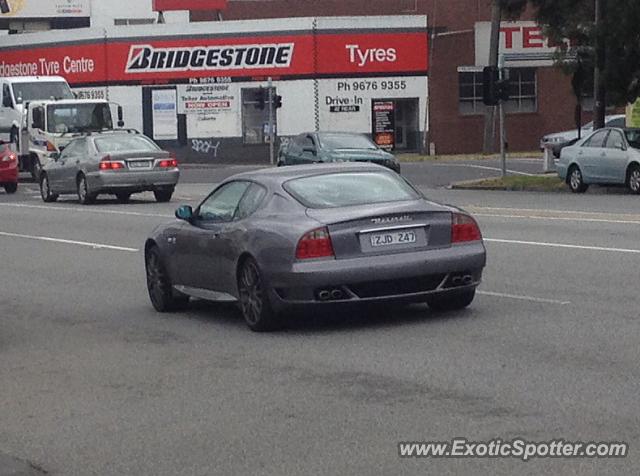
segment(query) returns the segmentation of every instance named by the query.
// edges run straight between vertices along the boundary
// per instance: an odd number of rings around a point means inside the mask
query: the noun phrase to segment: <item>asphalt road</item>
[[[640,470],[639,348],[638,273],[640,258],[638,197],[626,195],[581,195],[452,191],[424,186],[434,176],[417,164],[404,168],[432,198],[463,206],[477,215],[487,242],[489,261],[481,291],[470,310],[436,315],[423,306],[348,315],[296,317],[286,331],[270,334],[251,334],[234,307],[197,302],[184,314],[155,314],[146,295],[141,248],[150,229],[171,217],[178,203],[195,203],[226,170],[187,171],[172,203],[157,205],[147,193],[125,206],[106,199],[93,206],[81,207],[70,196],[53,205],[39,201],[33,184],[24,184],[16,196],[0,196],[0,474],[38,474],[40,469],[54,475],[140,475],[435,474],[549,474],[578,475],[637,474]],[[398,441],[447,441],[457,436],[475,440],[524,438],[534,440],[627,441],[631,452],[626,459],[539,459],[525,463],[514,459],[400,459]]]

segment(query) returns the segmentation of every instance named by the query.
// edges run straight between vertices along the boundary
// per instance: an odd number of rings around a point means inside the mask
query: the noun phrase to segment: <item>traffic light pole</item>
[[[274,103],[273,84],[272,79],[270,76],[268,79],[268,92],[269,118],[268,122],[269,132],[269,144],[270,164],[274,166],[275,158],[275,148],[274,113]]]
[[[500,134],[500,146],[501,166],[502,178],[506,177],[507,173],[506,154],[506,125],[504,103],[505,102],[502,97],[499,102],[499,112]],[[504,55],[500,55],[499,62],[499,71],[501,81],[505,80]]]

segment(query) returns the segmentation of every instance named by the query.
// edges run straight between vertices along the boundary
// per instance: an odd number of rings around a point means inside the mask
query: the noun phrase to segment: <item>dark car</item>
[[[459,209],[430,201],[396,173],[377,165],[352,163],[276,168],[235,175],[222,183],[194,210],[188,205],[176,210],[177,220],[158,227],[145,242],[145,257],[148,292],[153,305],[160,313],[185,307],[190,297],[219,301],[239,302],[244,318],[251,329],[261,331],[275,328],[280,324],[279,315],[287,310],[310,307],[389,302],[426,302],[435,310],[463,309],[472,302],[485,265],[486,253],[480,230],[472,217]]]
[[[352,161],[377,163],[400,173],[400,164],[393,155],[381,149],[369,138],[363,134],[340,132],[310,132],[301,134],[291,139],[280,147],[278,158],[278,165],[299,165],[313,163],[342,162]]]
[[[179,171],[177,161],[169,152],[163,150],[150,139],[141,134],[122,131],[115,131],[89,135],[74,140],[60,153],[52,156],[54,160],[46,164],[42,169],[40,176],[40,188],[42,199],[46,202],[56,201],[60,194],[76,194],[81,204],[93,203],[99,194],[114,194],[120,202],[127,202],[132,194],[152,190],[158,202],[169,202],[179,178]]]

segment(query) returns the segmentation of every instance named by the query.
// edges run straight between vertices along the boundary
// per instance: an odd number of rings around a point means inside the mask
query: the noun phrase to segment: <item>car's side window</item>
[[[266,188],[253,182],[247,190],[241,200],[236,211],[234,219],[239,220],[247,217],[254,213],[259,207],[267,193]]]
[[[593,134],[584,144],[585,147],[599,148],[603,147],[608,133],[609,131],[605,130],[601,130]]]
[[[225,222],[232,221],[236,212],[240,201],[251,183],[244,181],[235,181],[226,184],[218,189],[204,201],[199,207],[196,214],[197,219],[204,222]]]
[[[607,137],[606,147],[610,149],[614,149],[623,150],[624,148],[624,141],[621,133],[617,131],[611,131],[608,138]]]
[[[61,153],[61,158],[65,158],[77,155],[77,151],[78,145],[80,141],[79,140],[71,142]]]
[[[7,83],[3,84],[2,93],[2,105],[9,108],[13,107],[11,98],[10,89]]]
[[[624,127],[625,125],[626,120],[625,116],[620,118],[616,118],[609,121],[606,125],[608,127]]]

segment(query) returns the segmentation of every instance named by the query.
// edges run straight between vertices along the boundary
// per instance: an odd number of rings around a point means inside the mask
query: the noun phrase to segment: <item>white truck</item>
[[[112,116],[112,108],[117,109],[118,121],[117,126],[121,129],[124,125],[122,118],[122,106],[103,100],[63,99],[65,100],[38,100],[32,101],[27,105],[25,134],[22,135],[23,139],[20,154],[29,158],[30,170],[35,179],[39,174],[40,168],[50,160],[53,153],[60,153],[72,139],[85,134],[105,132],[114,130],[114,124]]]
[[[32,170],[33,166],[30,159],[25,141],[27,132],[26,127],[26,105],[35,100],[52,100],[75,99],[75,96],[66,80],[60,76],[24,76],[20,77],[0,77],[0,139],[14,143],[20,154],[20,170]]]

